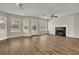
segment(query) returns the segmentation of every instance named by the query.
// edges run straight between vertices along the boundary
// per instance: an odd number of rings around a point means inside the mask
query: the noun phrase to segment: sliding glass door
[[[47,21],[48,20],[44,20],[32,18],[28,19],[29,18],[25,18],[24,20],[23,18],[23,30],[24,34],[29,35],[29,34],[32,35],[36,35],[43,34],[47,33],[47,24],[48,26]]]
[[[28,18],[24,18],[23,21],[23,31],[25,35],[29,35],[30,33],[30,23]]]
[[[31,35],[35,35],[38,34],[38,26],[39,28],[38,24],[38,20],[36,19],[31,19]]]

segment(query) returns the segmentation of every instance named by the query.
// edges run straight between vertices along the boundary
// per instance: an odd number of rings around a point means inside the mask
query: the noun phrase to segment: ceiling
[[[18,6],[17,7],[16,3],[0,3],[0,10],[3,11],[7,12],[8,13],[20,15],[26,16],[29,15],[35,16],[46,17],[50,17],[52,13],[55,15],[60,16],[69,15],[74,13],[78,13],[79,11],[79,3],[23,3],[23,10],[20,10]]]

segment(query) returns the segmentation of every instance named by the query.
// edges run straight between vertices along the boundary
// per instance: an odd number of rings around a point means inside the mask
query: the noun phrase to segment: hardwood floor
[[[25,55],[23,54],[28,55],[78,55],[79,53],[79,39],[73,38],[63,37],[51,35],[45,34],[47,35],[43,35],[28,37],[22,37],[10,38],[5,40],[1,40],[0,43],[0,54],[1,54],[4,55],[2,54],[13,55]]]

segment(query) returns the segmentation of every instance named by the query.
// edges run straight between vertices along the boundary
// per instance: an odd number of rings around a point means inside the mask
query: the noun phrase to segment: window
[[[40,31],[41,33],[46,32],[47,32],[47,21],[45,20],[40,20]]]
[[[36,19],[31,19],[31,34],[33,35],[38,33],[38,29],[36,28],[40,27],[38,25],[38,20]]]
[[[18,18],[14,18],[12,19],[11,20],[11,32],[19,32],[20,30],[20,23],[19,25],[20,21]]]
[[[1,17],[0,17],[0,33],[3,33],[5,30],[5,18]]]
[[[29,32],[29,20],[25,18],[24,20],[23,18],[23,32]]]

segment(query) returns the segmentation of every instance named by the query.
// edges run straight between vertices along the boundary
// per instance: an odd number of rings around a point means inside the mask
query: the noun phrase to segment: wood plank
[[[7,39],[3,40],[0,41],[0,54],[4,54],[11,55],[9,54],[13,55],[11,54],[15,55],[13,54],[17,55],[15,54],[24,55],[22,54],[31,55],[78,55],[79,53],[79,39],[78,38],[74,38],[64,37],[52,35],[46,34],[42,35],[28,37],[24,37],[24,36],[12,38]]]

